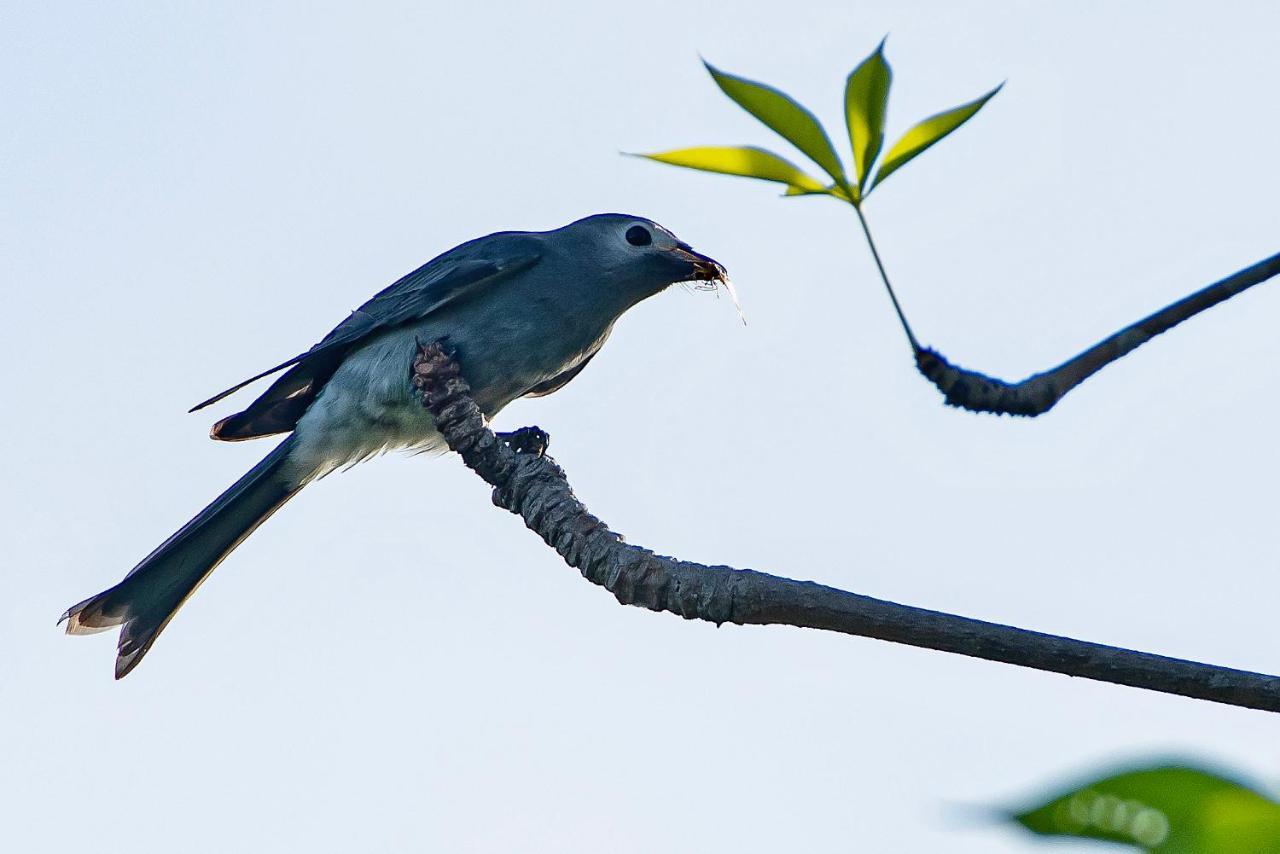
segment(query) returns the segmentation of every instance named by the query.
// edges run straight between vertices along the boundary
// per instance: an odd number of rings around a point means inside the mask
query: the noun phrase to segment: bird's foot
[[[497,437],[505,443],[517,454],[530,454],[541,457],[545,454],[550,442],[550,435],[534,425],[509,432],[496,432]]]

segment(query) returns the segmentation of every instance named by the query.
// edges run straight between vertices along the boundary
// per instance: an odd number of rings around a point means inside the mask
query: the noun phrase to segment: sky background
[[[727,299],[672,290],[632,310],[592,366],[557,396],[511,405],[497,426],[542,425],[581,498],[629,540],[686,558],[762,569],[931,608],[1241,668],[1280,672],[1280,561],[1275,529],[1279,284],[1253,290],[1120,361],[1033,422],[958,413],[916,374],[850,210],[824,199],[781,200],[771,185],[686,172],[617,155],[692,144],[782,144],[717,91],[697,59],[782,87],[815,110],[841,144],[843,76],[886,34],[895,74],[889,132],[1010,81],[975,121],[888,181],[867,211],[917,333],[961,364],[1013,379],[1051,366],[1139,316],[1278,250],[1280,7],[1263,3],[894,3],[299,4],[4,3],[0,15],[0,274],[6,310],[0,367],[6,596],[0,602],[0,849],[8,851],[705,851],[1032,852],[1037,843],[972,811],[1017,803],[1078,772],[1148,754],[1196,756],[1280,782],[1280,718],[873,641],[787,628],[720,628],[620,606],[559,561],[454,458],[384,458],[311,487],[226,560],[128,680],[111,681],[114,634],[68,640],[53,624],[65,607],[109,585],[260,457],[269,445],[210,443],[207,427],[251,396],[190,416],[189,405],[310,345],[370,294],[455,243],[499,229],[548,229],[596,211],[649,215],[731,269],[750,325],[742,327]]]

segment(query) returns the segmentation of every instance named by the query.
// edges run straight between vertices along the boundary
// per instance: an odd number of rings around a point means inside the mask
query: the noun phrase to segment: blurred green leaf
[[[924,120],[906,132],[887,153],[871,188],[875,189],[891,174],[962,125],[1002,88],[1003,83],[990,92],[973,101]]]
[[[843,167],[826,132],[812,113],[787,95],[772,87],[723,72],[704,61],[705,67],[724,93],[767,126],[785,138],[816,163],[839,185],[847,182]]]
[[[833,184],[818,189],[802,188],[792,186],[787,188],[784,194],[785,197],[790,197],[820,195],[825,195],[832,196],[846,202],[850,202],[851,198],[843,189]]]
[[[1241,783],[1198,768],[1178,765],[1166,765],[1127,771],[1075,787],[1030,810],[1009,817],[1037,834],[1106,840],[1125,843],[1156,854],[1280,854],[1280,803]]]
[[[785,184],[789,186],[788,194],[822,193],[826,190],[821,183],[784,158],[761,148],[745,147],[695,147],[656,153],[636,155],[663,163],[710,172],[748,177]]]
[[[884,41],[882,41],[876,51],[862,62],[847,78],[845,93],[845,116],[852,148],[859,190],[865,187],[873,165],[883,146],[885,117],[893,73],[883,55]]]

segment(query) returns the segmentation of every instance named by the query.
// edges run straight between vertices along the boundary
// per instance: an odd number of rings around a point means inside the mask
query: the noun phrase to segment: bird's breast
[[[291,458],[314,477],[392,449],[426,451],[441,448],[442,440],[411,386],[411,366],[419,342],[441,341],[453,349],[478,405],[490,417],[531,389],[574,368],[597,351],[610,331],[556,305],[534,300],[514,308],[496,301],[485,301],[383,333],[349,353],[297,426],[298,445]]]

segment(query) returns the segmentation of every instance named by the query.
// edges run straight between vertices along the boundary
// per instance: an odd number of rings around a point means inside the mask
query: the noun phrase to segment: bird
[[[121,679],[136,667],[181,606],[231,551],[303,488],[320,477],[391,450],[418,452],[443,449],[443,440],[412,389],[411,365],[420,343],[438,341],[449,348],[487,419],[517,398],[545,396],[565,386],[595,357],[621,315],[643,300],[679,283],[732,289],[725,268],[652,220],[622,213],[591,215],[551,231],[502,231],[466,242],[441,254],[370,298],[311,348],[194,406],[192,412],[205,408],[259,380],[284,371],[247,409],[219,420],[210,431],[214,440],[237,441],[289,434],[254,467],[136,565],[119,583],[69,608],[60,619],[69,635],[88,634],[120,627],[114,677]]]

